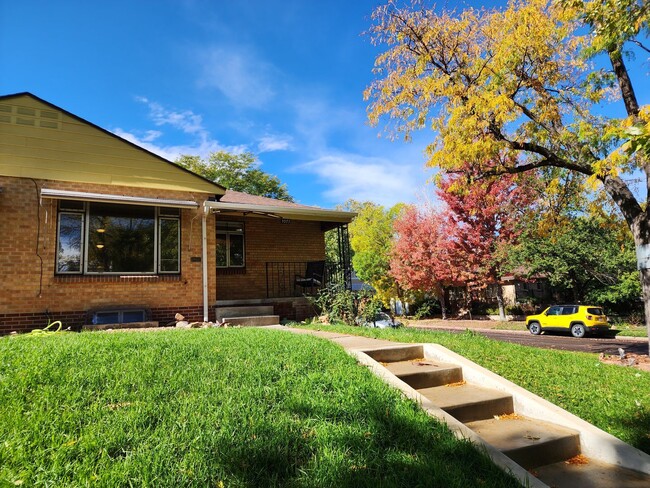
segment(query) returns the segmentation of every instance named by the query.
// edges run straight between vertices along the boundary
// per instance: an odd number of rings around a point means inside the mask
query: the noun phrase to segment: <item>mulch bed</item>
[[[650,357],[647,355],[631,353],[625,353],[622,355],[608,355],[601,353],[598,359],[603,363],[608,364],[612,364],[627,367],[633,367],[643,371],[650,372]]]

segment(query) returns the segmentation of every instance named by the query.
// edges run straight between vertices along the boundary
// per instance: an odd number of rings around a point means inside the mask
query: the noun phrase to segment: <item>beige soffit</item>
[[[274,216],[282,218],[292,218],[298,220],[318,221],[344,223],[349,223],[356,215],[356,213],[350,212],[329,210],[312,207],[308,207],[298,206],[294,207],[275,205],[260,205],[206,201],[205,206],[207,210],[213,213],[232,212],[251,213],[263,215]]]
[[[198,208],[199,204],[196,201],[188,200],[164,199],[118,195],[72,191],[42,188],[41,191],[41,198],[47,198],[99,202],[106,202],[137,205],[152,205],[162,207],[185,208]]]

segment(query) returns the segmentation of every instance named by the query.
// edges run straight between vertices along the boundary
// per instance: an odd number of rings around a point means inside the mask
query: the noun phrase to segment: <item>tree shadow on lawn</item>
[[[430,418],[413,403],[406,403],[402,406],[386,402],[386,397],[378,395],[365,400],[367,408],[361,420],[358,412],[347,412],[344,405],[326,409],[317,402],[293,400],[291,407],[293,422],[263,426],[255,437],[244,445],[232,445],[225,455],[232,477],[249,486],[269,486],[406,487],[429,486],[459,487],[476,486],[520,486],[515,480],[504,473],[467,441],[458,441],[445,426]]]
[[[644,411],[639,411],[631,417],[620,417],[614,419],[615,424],[621,425],[621,430],[629,431],[633,433],[631,438],[628,441],[629,444],[650,455],[650,411],[646,410]]]

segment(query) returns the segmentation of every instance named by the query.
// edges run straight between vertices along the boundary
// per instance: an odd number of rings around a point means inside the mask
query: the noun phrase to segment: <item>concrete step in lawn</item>
[[[504,416],[500,418],[494,418],[465,423],[468,427],[489,443],[497,448],[524,468],[529,469],[570,459],[580,454],[580,435],[577,431],[539,420],[516,416]]]
[[[650,481],[647,475],[625,468],[590,459],[588,460],[576,460],[572,462],[563,461],[530,470],[532,474],[549,486],[580,488],[605,487],[646,488],[650,485]]]
[[[441,386],[426,388],[416,388],[420,394],[429,399],[436,405],[463,423],[486,419],[491,419],[495,416],[503,416],[514,412],[512,395],[495,390],[461,382],[456,384],[452,383]]]
[[[462,381],[462,369],[458,366],[451,364],[434,361],[415,359],[417,360],[402,361],[390,363],[385,363],[388,370],[403,381],[416,389],[439,386]]]

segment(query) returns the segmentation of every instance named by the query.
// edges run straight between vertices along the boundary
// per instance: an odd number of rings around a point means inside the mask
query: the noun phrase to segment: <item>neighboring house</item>
[[[138,318],[169,323],[178,311],[189,320],[215,320],[215,306],[255,304],[271,304],[276,314],[286,318],[303,319],[309,312],[309,305],[302,293],[315,290],[296,285],[296,276],[303,276],[311,265],[325,260],[324,231],[337,228],[344,237],[353,213],[327,210],[230,191],[27,92],[0,97],[0,269],[3,275],[0,296],[0,333],[44,327],[51,320],[62,320],[64,325],[76,328],[96,320],[133,321]],[[342,262],[343,276],[349,286],[349,263]]]
[[[351,291],[360,291],[365,290],[370,291],[374,291],[374,288],[369,284],[363,281],[359,278],[354,270],[352,270],[351,277]]]
[[[504,299],[507,305],[517,305],[526,303],[537,304],[544,303],[551,300],[551,291],[548,281],[545,277],[540,275],[534,276],[525,280],[522,278],[511,274],[502,277],[502,287]]]
[[[510,274],[502,277],[500,284],[492,284],[482,287],[476,287],[470,286],[471,300],[474,304],[482,304],[492,307],[496,307],[498,302],[497,297],[497,287],[501,287],[504,305],[512,307],[517,306],[532,307],[536,309],[536,305],[551,302],[552,294],[547,279],[540,275],[525,279],[518,275]],[[452,310],[459,310],[467,307],[467,298],[468,288],[464,286],[449,288],[448,304]]]

